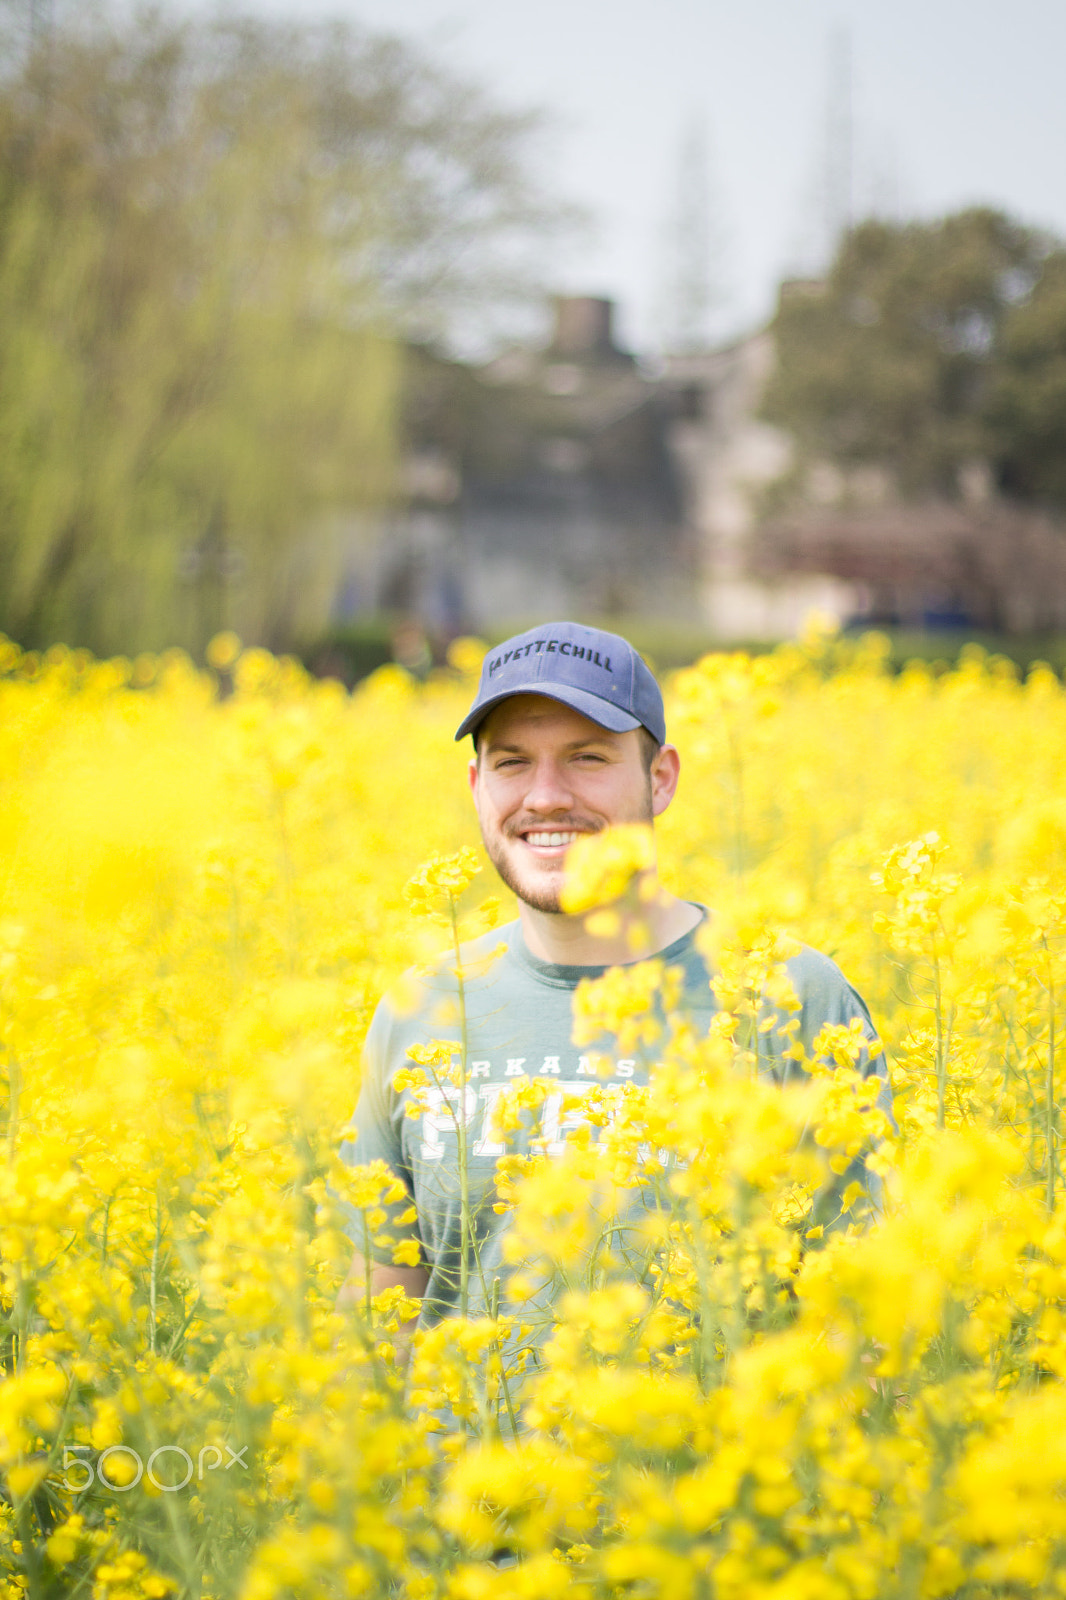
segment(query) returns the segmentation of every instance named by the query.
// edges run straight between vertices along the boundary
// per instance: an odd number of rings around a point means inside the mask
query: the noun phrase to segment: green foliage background
[[[503,114],[406,47],[336,24],[306,25],[236,18],[197,24],[118,14],[74,14],[30,49],[8,40],[0,83],[0,628],[29,646],[57,640],[126,652],[180,642],[198,651],[219,626],[237,626],[246,638],[280,647],[324,624],[342,553],[337,512],[352,526],[393,494],[402,337],[440,335],[476,294],[488,309],[527,294],[532,278],[524,252],[553,218],[525,167],[532,120]]]
[[[987,461],[1002,492],[1038,503],[1066,503],[1066,248],[1043,233],[990,209],[975,208],[929,222],[865,221],[844,238],[825,283],[797,285],[783,295],[773,326],[778,365],[764,398],[763,414],[795,436],[801,460],[826,459],[844,467],[875,463],[890,468],[903,495],[957,495],[960,472],[975,459]]]

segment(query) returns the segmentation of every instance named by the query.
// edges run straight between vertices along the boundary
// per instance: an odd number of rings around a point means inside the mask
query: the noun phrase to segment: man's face
[[[637,730],[613,734],[572,709],[543,695],[523,694],[506,699],[487,716],[478,733],[478,756],[470,762],[470,783],[486,849],[501,878],[523,902],[538,911],[559,913],[565,853],[579,834],[596,833],[618,822],[650,822],[667,807],[676,787],[678,762],[672,746],[664,746],[647,773]]]

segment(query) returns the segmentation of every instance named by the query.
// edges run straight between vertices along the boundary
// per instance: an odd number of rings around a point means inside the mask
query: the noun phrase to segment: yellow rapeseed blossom
[[[507,1213],[506,1276],[485,1287],[492,1315],[421,1320],[400,1285],[336,1306],[352,1258],[342,1207],[383,1262],[418,1263],[407,1185],[383,1166],[348,1169],[336,1155],[358,1093],[360,1045],[378,997],[441,957],[457,983],[402,1071],[417,1113],[465,1103],[464,941],[491,928],[502,908],[471,891],[484,865],[452,732],[467,703],[481,647],[462,640],[425,684],[387,667],[351,695],[225,633],[212,641],[204,673],[177,652],[105,663],[62,647],[34,656],[0,640],[0,1594],[120,1600],[379,1600],[707,1600],[1051,1600],[1066,1594],[1066,1209],[1062,1112],[1066,1030],[1066,691],[1047,667],[1026,675],[971,648],[952,671],[920,664],[890,674],[883,640],[845,641],[823,626],[768,655],[709,655],[667,685],[667,722],[685,760],[680,794],[655,829],[658,870],[670,886],[713,909],[701,938],[718,1012],[701,1036],[684,1013],[678,975],[655,958],[621,965],[580,987],[573,1022],[588,1092],[560,1096],[550,1077],[517,1078],[482,1131],[506,1150],[485,1193],[467,1194],[464,1233],[474,1272],[481,1215]],[[638,955],[652,832],[637,825],[578,842],[567,856],[567,905]],[[801,942],[829,952],[868,1001],[894,1075],[895,1129],[877,1107],[861,1028],[828,1025],[806,1059],[786,964]],[[597,1074],[638,1054],[655,1063],[647,1086]],[[789,1070],[782,1085],[760,1073],[769,1029]],[[569,1137],[549,1158],[547,1107]]]
[[[617,824],[600,833],[579,837],[567,853],[565,881],[562,896],[563,909],[572,914],[577,914],[612,904],[622,898],[637,876],[653,864],[655,856],[652,830],[646,823]]]

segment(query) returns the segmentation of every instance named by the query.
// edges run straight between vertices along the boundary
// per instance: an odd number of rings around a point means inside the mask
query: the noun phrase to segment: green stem
[[[684,1223],[690,1238],[699,1289],[699,1335],[695,1350],[696,1377],[701,1390],[707,1394],[711,1385],[711,1374],[720,1366],[715,1337],[715,1315],[720,1309],[712,1300],[709,1292],[712,1264],[704,1246],[703,1220],[695,1203],[690,1200],[684,1203],[683,1211]]]
[[[110,1212],[114,1197],[110,1195],[104,1204],[100,1252],[101,1267],[107,1265],[108,1253],[108,1243]]]
[[[143,1419],[148,1457],[161,1442],[154,1426],[154,1415],[143,1386],[138,1350],[130,1340],[128,1323],[123,1309],[116,1302],[105,1277],[100,1275],[101,1301],[109,1314],[116,1335],[128,1360],[127,1378],[135,1397],[134,1412]],[[168,1527],[174,1562],[180,1574],[179,1600],[199,1600],[202,1584],[202,1567],[196,1562],[195,1549],[179,1505],[180,1495],[169,1493],[160,1496],[162,1503],[162,1515]]]
[[[43,1574],[40,1554],[46,1529],[42,1527],[39,1512],[31,1522],[30,1511],[36,1511],[33,1501],[40,1488],[38,1484],[18,1498],[13,1507],[16,1525],[23,1550],[23,1563],[28,1585],[26,1592],[28,1600],[44,1599],[54,1591]],[[55,1432],[55,1437],[44,1462],[42,1484],[53,1469],[60,1454],[62,1444],[66,1437],[67,1427],[75,1393],[73,1378],[68,1383],[62,1411]]]
[[[21,1373],[24,1369],[27,1357],[27,1346],[33,1299],[31,1281],[24,1272],[22,1262],[15,1264],[17,1280],[11,1317],[10,1321],[14,1332],[14,1372]]]
[[[47,1588],[42,1579],[41,1539],[34,1524],[31,1520],[28,1498],[24,1496],[15,1509],[15,1522],[22,1550],[22,1562],[27,1582],[26,1594],[29,1600],[45,1600]]]

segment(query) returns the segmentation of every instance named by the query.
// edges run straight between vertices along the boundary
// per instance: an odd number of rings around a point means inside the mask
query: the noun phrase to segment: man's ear
[[[665,743],[657,753],[651,765],[650,774],[653,816],[659,816],[667,809],[675,795],[680,775],[680,758],[676,747]]]
[[[470,759],[468,763],[468,781],[471,792],[476,796],[477,791],[478,771],[478,759],[476,751]]]

